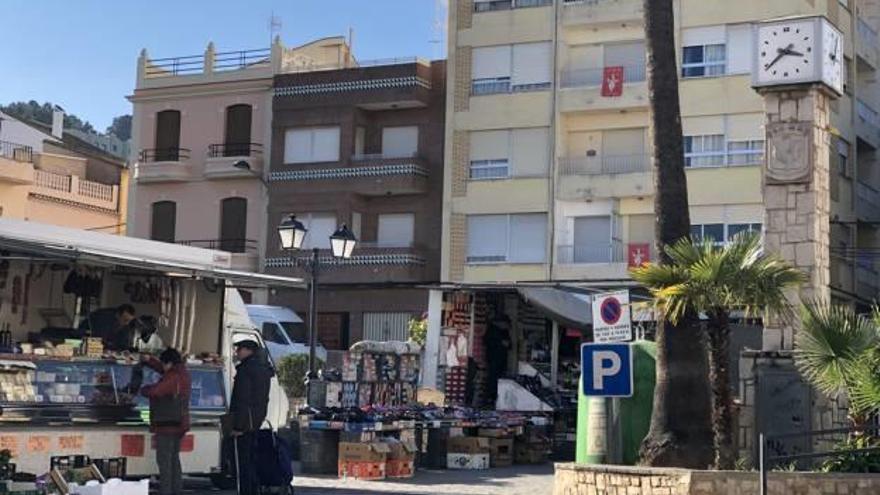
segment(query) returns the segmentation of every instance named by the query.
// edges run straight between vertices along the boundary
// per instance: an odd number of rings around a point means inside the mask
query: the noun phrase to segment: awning
[[[550,288],[519,288],[518,291],[522,298],[544,314],[550,319],[554,320],[566,327],[588,330],[592,327],[591,295]]]
[[[49,260],[84,262],[100,266],[119,267],[163,273],[167,276],[185,278],[211,278],[224,280],[235,286],[306,288],[302,279],[246,272],[230,269],[229,253],[160,242],[14,220],[0,220],[0,249],[18,253],[23,253]]]

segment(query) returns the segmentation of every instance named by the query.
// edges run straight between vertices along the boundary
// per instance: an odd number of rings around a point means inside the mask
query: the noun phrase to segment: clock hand
[[[794,47],[794,44],[789,44],[785,49],[777,48],[778,56],[768,64],[764,65],[765,70],[769,69],[773,66],[786,55],[788,55],[790,50]]]
[[[791,50],[786,50],[785,53],[787,55],[799,56],[803,56],[803,53]]]

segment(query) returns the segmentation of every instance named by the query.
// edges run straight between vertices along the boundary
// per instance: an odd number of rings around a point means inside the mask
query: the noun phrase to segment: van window
[[[277,324],[273,322],[264,322],[262,326],[262,337],[264,341],[283,345],[287,345],[288,343]]]
[[[282,322],[279,324],[283,327],[291,341],[295,343],[301,343],[306,344],[308,339],[306,327],[304,323],[300,322]]]

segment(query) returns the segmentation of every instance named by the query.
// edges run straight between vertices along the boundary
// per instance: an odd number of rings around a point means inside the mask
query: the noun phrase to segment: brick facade
[[[454,112],[468,111],[469,107],[471,89],[472,73],[472,47],[456,47],[455,70],[453,85]]]
[[[450,281],[462,281],[464,277],[464,270],[466,259],[467,231],[467,225],[466,216],[462,214],[451,214],[450,219],[449,259],[450,271]]]
[[[459,30],[472,28],[472,24],[474,9],[474,0],[458,0],[457,5],[456,16],[458,21],[456,26]]]
[[[466,131],[453,131],[452,156],[450,160],[451,166],[449,172],[451,175],[451,193],[453,197],[462,197],[466,196],[470,162],[470,134]]]

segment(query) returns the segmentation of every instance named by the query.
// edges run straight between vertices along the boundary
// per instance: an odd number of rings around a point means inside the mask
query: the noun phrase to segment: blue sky
[[[368,59],[418,55],[429,59],[445,54],[435,42],[435,0],[44,0],[0,0],[4,20],[0,29],[0,103],[23,100],[52,101],[103,130],[115,116],[132,111],[125,97],[133,91],[137,56],[143,47],[155,58],[201,54],[209,41],[214,41],[218,52],[267,47],[269,43],[268,21],[272,13],[282,20],[281,38],[288,47],[321,37],[347,34],[350,27],[354,29],[354,52],[359,59]]]

